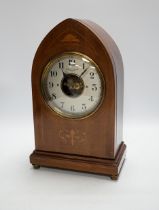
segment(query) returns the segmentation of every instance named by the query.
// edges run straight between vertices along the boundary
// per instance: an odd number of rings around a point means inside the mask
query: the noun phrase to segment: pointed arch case
[[[123,142],[123,136],[122,132],[123,128],[123,78],[124,76],[122,59],[118,48],[110,36],[99,26],[91,21],[85,20],[66,19],[50,31],[40,44],[35,55],[32,68],[32,87],[33,109],[35,140],[35,149],[30,157],[30,161],[33,165],[36,168],[40,166],[52,167],[108,175],[113,179],[117,179],[124,161],[125,156],[126,146]],[[88,117],[80,119],[69,119],[60,116],[48,107],[43,98],[41,88],[41,79],[45,66],[54,58],[64,53],[68,53],[69,52],[77,52],[85,55],[92,59],[97,64],[101,71],[105,82],[105,90],[103,100],[97,111]]]

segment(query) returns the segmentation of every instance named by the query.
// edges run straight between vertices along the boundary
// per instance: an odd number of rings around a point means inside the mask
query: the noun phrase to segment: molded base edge
[[[115,159],[108,159],[91,157],[76,155],[66,154],[51,152],[35,150],[33,152],[30,156],[30,161],[34,168],[40,168],[40,166],[57,168],[62,169],[74,170],[76,171],[93,173],[97,174],[101,174],[109,176],[114,180],[117,180],[122,167],[123,163],[125,159],[126,145],[122,142],[120,146],[116,155]]]

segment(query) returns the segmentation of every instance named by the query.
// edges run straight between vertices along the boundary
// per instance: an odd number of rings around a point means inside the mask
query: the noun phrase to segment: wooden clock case
[[[123,136],[122,132],[123,128],[123,65],[120,53],[116,45],[112,39],[103,29],[93,22],[85,20],[66,19],[51,30],[43,40],[38,48],[34,58],[32,69],[32,86],[33,108],[35,139],[35,149],[30,156],[30,161],[35,168],[42,166],[73,170],[87,172],[96,173],[110,176],[113,179],[117,179],[125,157],[126,146],[123,142]],[[93,114],[83,119],[70,119],[62,117],[57,114],[48,107],[43,98],[41,90],[41,79],[44,68],[50,60],[64,53],[65,52],[78,52],[86,55],[92,59],[99,67],[104,77],[105,83],[105,93],[103,101],[98,110]]]

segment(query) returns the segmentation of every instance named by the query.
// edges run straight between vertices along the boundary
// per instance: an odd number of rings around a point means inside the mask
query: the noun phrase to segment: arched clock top
[[[98,25],[88,20],[84,20],[72,19],[70,18],[65,20],[60,23],[50,31],[42,41],[38,48],[34,59],[33,65],[34,67],[34,63],[38,62],[38,57],[42,55],[52,56],[60,54],[65,49],[66,51],[70,51],[70,48],[66,47],[71,44],[75,47],[73,48],[78,48],[81,52],[85,51],[86,47],[88,52],[88,56],[91,55],[91,50],[95,50],[94,54],[98,59],[100,56],[100,51],[106,54],[107,59],[105,59],[105,63],[106,61],[107,63],[110,58],[110,65],[113,65],[113,69],[117,75],[119,70],[121,73],[123,69],[123,65],[121,55],[119,50],[117,46],[111,37]],[[54,51],[54,47],[55,49],[57,44],[58,46],[58,50],[57,48],[55,53]],[[84,44],[84,47],[83,50],[81,45]],[[48,49],[49,47],[50,51],[49,53]],[[99,48],[101,48],[100,50],[99,52]]]

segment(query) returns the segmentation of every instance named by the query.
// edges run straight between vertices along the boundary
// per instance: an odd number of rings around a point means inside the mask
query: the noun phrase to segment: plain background
[[[69,0],[58,1],[52,0],[13,0],[0,0],[0,210],[31,210],[36,209],[40,210],[47,209],[65,210],[66,209],[82,209],[137,210],[159,210],[159,166],[158,162],[159,158],[159,87],[159,0],[81,0],[77,1]],[[69,17],[90,19],[104,28],[115,40],[122,54],[125,70],[124,124],[124,140],[128,146],[127,153],[127,158],[118,181],[112,181],[108,177],[81,173],[42,168],[39,170],[34,170],[29,162],[29,156],[34,148],[34,137],[32,111],[31,84],[31,71],[32,61],[36,50],[43,37],[57,24],[64,19]]]

